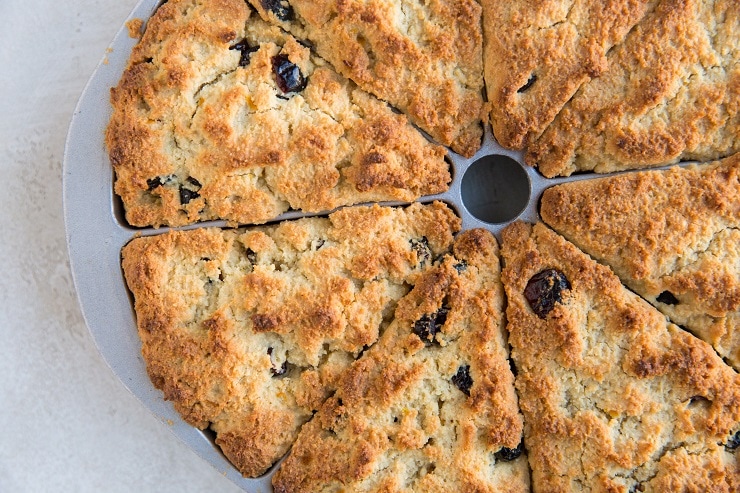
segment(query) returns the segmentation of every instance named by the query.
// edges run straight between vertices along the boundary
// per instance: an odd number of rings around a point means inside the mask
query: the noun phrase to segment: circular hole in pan
[[[529,177],[522,165],[515,160],[505,155],[492,154],[483,157],[472,163],[463,176],[461,184],[461,191],[462,201],[466,209],[476,218],[484,222],[492,224],[499,224],[511,221],[520,215],[529,203],[532,189]]]

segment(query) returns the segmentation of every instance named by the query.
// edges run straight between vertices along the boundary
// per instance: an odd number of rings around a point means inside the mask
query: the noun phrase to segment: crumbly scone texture
[[[282,26],[299,38],[309,40],[319,54],[332,64],[338,72],[356,82],[359,86],[404,112],[411,121],[426,131],[437,141],[468,157],[472,156],[481,146],[483,131],[481,120],[483,112],[483,77],[481,7],[476,0],[346,0],[249,0],[265,19]]]
[[[512,354],[517,370],[516,385],[525,422],[525,440],[535,491],[560,492],[735,492],[740,491],[740,456],[736,433],[740,430],[740,375],[721,360],[709,345],[666,320],[663,315],[638,296],[626,289],[608,267],[601,265],[542,224],[514,223],[502,232],[503,281],[508,302],[506,314]],[[570,284],[559,292],[550,311],[536,313],[524,293],[534,275],[552,269],[561,272]],[[543,294],[552,296],[555,292],[544,289]]]
[[[567,183],[546,190],[542,197],[540,213],[544,221],[591,256],[611,267],[624,283],[655,306],[675,323],[688,329],[713,346],[735,369],[740,370],[740,153],[718,162],[668,170],[629,173],[606,178]]]
[[[255,477],[263,473],[290,448],[300,428],[333,392],[338,378],[365,347],[373,344],[390,321],[397,302],[438,256],[449,252],[461,221],[442,203],[416,204],[403,209],[376,206],[347,208],[323,218],[306,218],[274,225],[235,230],[205,228],[134,239],[123,248],[123,267],[127,283],[133,295],[142,352],[151,379],[187,422],[202,429],[211,428],[222,451],[245,476]]]
[[[521,149],[540,135],[584,82],[600,75],[608,68],[606,52],[622,41],[630,29],[656,4],[658,0],[610,0],[603,2],[583,0],[548,0],[533,3],[525,0],[506,1],[482,0],[484,27],[484,61],[486,88],[491,107],[491,121],[495,137],[500,144],[508,148]]]
[[[524,492],[529,490],[529,475],[525,454],[508,461],[500,457],[503,446],[512,449],[519,447],[523,424],[518,409],[513,376],[507,358],[507,347],[503,324],[503,293],[496,240],[488,231],[478,229],[463,232],[456,238],[452,253],[443,257],[435,267],[424,272],[408,295],[399,301],[394,320],[377,343],[355,362],[339,383],[337,392],[303,428],[290,453],[273,478],[274,491],[278,493],[363,492]],[[439,322],[439,331],[418,330],[428,326],[429,319]]]
[[[398,200],[407,201],[446,190],[450,177],[445,148],[432,144],[401,115],[339,74],[289,34],[262,21],[243,0],[172,0],[162,5],[148,22],[145,33],[135,48],[118,86],[111,90],[112,115],[105,139],[116,174],[115,191],[123,199],[128,223],[137,226],[179,225],[217,218],[240,224],[264,222],[291,208],[317,212],[355,203]]]
[[[543,134],[527,148],[527,163],[537,166],[545,176],[568,175],[577,171],[606,172],[668,164],[684,160],[708,161],[728,156],[740,150],[740,36],[740,10],[736,0],[662,0],[607,57],[608,69],[598,77],[583,85]]]

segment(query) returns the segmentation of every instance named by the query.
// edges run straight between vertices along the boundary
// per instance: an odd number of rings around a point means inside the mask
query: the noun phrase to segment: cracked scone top
[[[399,301],[394,319],[376,344],[351,366],[339,383],[337,391],[301,431],[288,456],[272,479],[275,493],[364,492],[368,491],[518,493],[529,491],[529,476],[526,457],[521,451],[522,418],[518,410],[503,327],[503,297],[496,240],[488,231],[468,230],[457,236],[450,254],[422,274],[409,294]]]
[[[540,212],[544,221],[587,253],[610,266],[623,282],[658,308],[675,323],[685,327],[713,346],[735,369],[740,370],[740,153],[718,162],[690,167],[622,174],[612,177],[568,183],[546,190],[542,196]]]
[[[216,434],[216,441],[230,461],[246,476],[257,477],[287,452],[300,427],[334,390],[338,378],[365,347],[373,344],[391,317],[396,304],[422,272],[430,268],[434,259],[449,251],[461,222],[444,204],[436,203],[429,205],[414,204],[404,209],[375,206],[343,209],[323,218],[309,218],[241,230],[197,229],[135,239],[123,248],[123,267],[127,283],[133,294],[142,352],[150,378],[187,422],[202,429],[211,428]]]
[[[483,111],[483,74],[481,8],[476,0],[319,0],[249,0],[265,19],[286,28],[299,39],[309,40],[319,54],[334,66],[338,72],[356,82],[359,86],[404,112],[411,121],[427,132],[438,142],[467,157],[472,156],[480,148],[483,134],[481,119]]]
[[[724,364],[708,344],[666,321],[665,317],[643,300],[622,286],[608,267],[600,265],[544,225],[515,223],[502,233],[503,281],[508,301],[506,313],[512,354],[518,372],[516,384],[525,421],[525,443],[531,467],[534,491],[560,492],[597,491],[654,493],[671,491],[734,492],[740,491],[740,375]]]
[[[444,149],[430,143],[399,114],[340,75],[290,35],[261,21],[243,0],[172,0],[162,5],[147,24],[145,33],[135,48],[120,82],[111,92],[113,114],[105,138],[116,174],[115,191],[122,197],[128,222],[136,226],[179,225],[211,219],[224,219],[233,223],[264,223],[290,208],[316,212],[354,203],[395,200],[407,201],[446,190],[450,177]]]

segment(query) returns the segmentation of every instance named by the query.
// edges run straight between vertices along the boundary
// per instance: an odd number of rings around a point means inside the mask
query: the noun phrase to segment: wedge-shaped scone
[[[525,421],[525,443],[532,472],[534,491],[559,492],[736,492],[740,490],[740,375],[724,363],[709,345],[666,320],[664,316],[642,299],[624,287],[608,267],[599,264],[541,223],[533,226],[517,222],[502,232],[503,279],[508,303],[506,311],[512,354],[518,372],[516,384]]]
[[[740,154],[712,164],[624,174],[612,177],[564,184],[547,190],[541,200],[541,214],[544,221],[594,258],[609,265],[625,284],[653,304],[674,322],[688,329],[711,345],[736,369],[740,370]]]
[[[341,379],[338,390],[302,429],[289,455],[273,478],[275,493],[364,492],[524,492],[529,490],[529,477],[525,454],[520,453],[522,418],[518,411],[503,326],[503,301],[497,243],[491,234],[481,229],[465,231],[456,238],[451,255],[445,255],[435,267],[424,272],[409,294],[399,301],[394,320],[376,345],[366,351]]]
[[[403,210],[376,206],[343,209],[325,218],[308,218],[244,230],[201,229],[133,239],[123,250],[123,266],[127,283],[134,296],[138,328],[147,369],[152,381],[190,424],[213,430],[224,453],[245,476],[259,476],[288,450],[300,427],[334,390],[337,378],[366,346],[372,345],[393,314],[396,303],[436,257],[448,251],[461,221],[440,202],[425,206],[416,203]]]
[[[310,41],[318,53],[335,67],[338,72],[356,82],[359,86],[404,112],[411,121],[426,131],[437,141],[468,157],[480,148],[483,131],[481,123],[483,79],[481,7],[475,0],[288,0],[249,0],[264,18],[287,29],[298,38]]]
[[[659,0],[611,0],[605,1],[579,0],[551,0],[536,2],[521,0],[510,1],[482,0],[484,25],[484,59],[486,86],[491,108],[491,121],[495,137],[505,147],[520,149],[539,136],[583,83],[601,74],[607,67],[606,52],[621,42],[630,30]]]
[[[404,117],[345,79],[288,34],[262,21],[243,0],[171,0],[156,10],[132,56],[119,84],[111,93],[113,112],[106,139],[116,176],[115,191],[122,197],[128,222],[135,226],[178,225],[204,220],[223,219],[237,223],[264,222],[291,208],[309,211],[329,210],[341,205],[380,200],[410,200],[445,190],[450,179],[444,148],[430,144]]]
[[[624,41],[607,55],[608,70],[583,86],[539,139],[529,146],[526,157],[527,163],[537,166],[545,176],[568,175],[577,171],[592,170],[603,172],[668,164],[683,160],[705,161],[724,157],[740,150],[740,36],[740,10],[735,0],[661,0],[654,10],[637,25]]]

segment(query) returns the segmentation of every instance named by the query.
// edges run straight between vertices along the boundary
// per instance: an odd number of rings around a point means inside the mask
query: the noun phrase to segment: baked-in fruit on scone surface
[[[180,225],[204,220],[224,219],[234,223],[266,222],[290,208],[316,212],[354,203],[394,200],[407,201],[446,190],[450,177],[444,148],[434,145],[385,103],[357,88],[290,35],[262,21],[243,0],[171,0],[161,6],[147,24],[145,33],[135,48],[120,82],[111,92],[113,114],[105,138],[116,174],[115,191],[122,197],[128,222],[136,226]]]
[[[590,255],[611,267],[624,283],[659,309],[675,323],[685,327],[713,346],[736,370],[740,370],[740,153],[715,163],[666,170],[629,173],[606,178],[567,183],[546,190],[542,197],[540,213],[544,221]]]
[[[524,0],[503,1],[482,0],[484,27],[484,62],[487,93],[491,106],[491,121],[495,137],[500,144],[509,148],[520,149],[540,135],[584,82],[600,75],[608,66],[606,54],[613,46],[621,43],[628,32],[659,0],[614,0],[602,1],[578,0],[574,1],[550,0],[535,2]]]
[[[127,283],[134,296],[138,329],[147,370],[154,384],[175,407],[185,420],[202,429],[211,428],[222,451],[245,476],[259,476],[288,450],[301,426],[335,389],[337,379],[364,348],[374,343],[391,318],[397,301],[406,294],[422,272],[431,268],[434,259],[450,250],[461,221],[442,203],[416,204],[403,209],[376,206],[347,208],[323,218],[306,218],[274,225],[235,230],[206,228],[133,239],[123,250],[123,267]]]
[[[513,223],[502,232],[503,281],[508,301],[506,313],[512,354],[518,372],[516,384],[525,421],[525,440],[535,491],[686,492],[690,491],[737,492],[740,488],[740,375],[722,361],[709,345],[666,320],[661,313],[622,285],[614,274],[542,224]]]
[[[411,121],[426,131],[438,142],[469,158],[480,148],[482,140],[483,84],[481,6],[474,0],[249,0],[264,18],[285,28],[298,38],[308,40],[322,57],[332,64],[338,72],[354,81],[361,87],[403,111]]]
[[[302,429],[290,453],[273,478],[275,493],[313,493],[334,491],[443,492],[528,492],[529,476],[526,458],[520,447],[522,422],[513,385],[514,378],[507,359],[507,347],[503,324],[503,296],[496,240],[489,232],[480,229],[464,231],[455,240],[452,255],[445,255],[433,268],[424,272],[409,294],[399,301],[394,319],[377,344],[364,353],[341,379],[337,391]]]
[[[604,172],[661,165],[688,160],[706,161],[721,158],[740,151],[740,9],[736,0],[661,0],[656,7],[639,22],[622,43],[611,50],[607,56],[608,69],[598,77],[584,84],[542,135],[528,147],[526,159],[529,164],[537,166],[546,177],[590,170]]]

